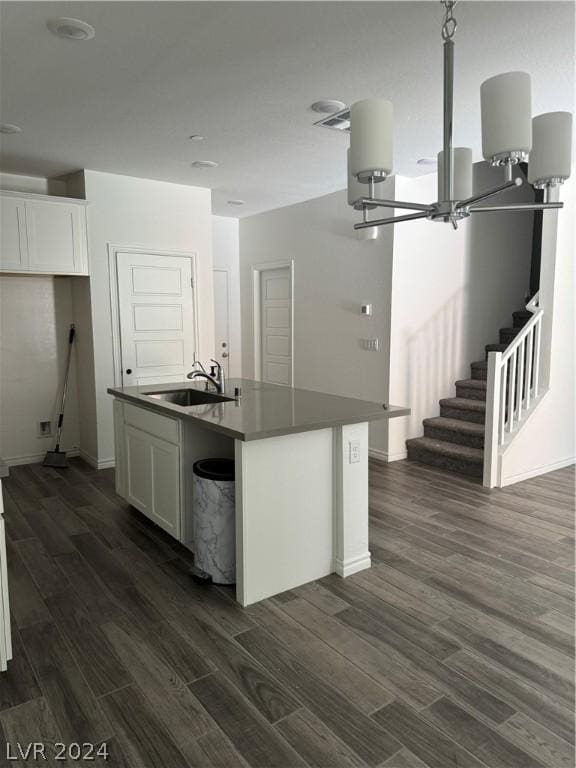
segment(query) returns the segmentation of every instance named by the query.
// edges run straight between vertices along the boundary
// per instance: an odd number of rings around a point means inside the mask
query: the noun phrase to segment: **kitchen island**
[[[116,453],[116,492],[193,551],[192,524],[194,509],[192,466],[197,459],[218,457],[235,458],[236,474],[236,596],[239,603],[245,606],[335,572],[344,577],[371,566],[368,542],[368,422],[408,415],[410,409],[243,379],[231,379],[222,395],[205,391],[205,382],[109,388],[108,392],[113,395]]]

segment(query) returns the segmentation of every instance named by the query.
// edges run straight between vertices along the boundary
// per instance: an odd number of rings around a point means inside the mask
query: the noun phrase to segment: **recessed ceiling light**
[[[192,166],[196,168],[214,168],[218,166],[218,163],[213,161],[207,160],[198,160],[193,162],[192,161]]]
[[[342,101],[336,100],[320,100],[311,104],[311,109],[316,112],[324,114],[332,114],[342,110],[347,106]]]
[[[229,205],[237,206],[241,206],[245,204],[245,201],[241,199],[232,199],[227,201]]]
[[[22,128],[14,124],[4,123],[0,123],[0,134],[14,134],[22,132]]]
[[[204,140],[204,136],[203,136],[199,134],[193,134],[189,136],[189,139],[193,141],[200,141]]]
[[[435,157],[424,157],[417,160],[417,164],[420,165],[436,165],[437,163],[437,158]]]
[[[78,41],[83,41],[91,39],[95,36],[95,29],[88,23],[78,19],[63,17],[49,19],[47,25],[49,30],[55,35],[62,38]]]

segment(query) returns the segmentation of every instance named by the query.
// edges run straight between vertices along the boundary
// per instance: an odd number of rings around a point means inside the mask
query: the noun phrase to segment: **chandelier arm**
[[[379,219],[358,223],[354,225],[354,229],[357,230],[368,228],[376,227],[389,224],[418,219],[426,218],[428,214],[425,212],[419,212],[419,213],[404,215],[396,217],[392,217],[383,219]]]
[[[523,203],[496,205],[481,206],[468,208],[470,213],[483,212],[516,211],[536,211],[554,209],[559,209],[564,207],[564,202],[555,202],[553,203]]]
[[[507,182],[503,184],[472,196],[464,200],[458,201],[456,205],[457,209],[468,207],[473,204],[511,188],[522,185],[523,181],[519,176],[515,179]]]
[[[360,203],[364,206],[395,208],[400,208],[404,209],[429,212],[433,207],[430,205],[393,200],[387,200],[375,198],[361,198]]]

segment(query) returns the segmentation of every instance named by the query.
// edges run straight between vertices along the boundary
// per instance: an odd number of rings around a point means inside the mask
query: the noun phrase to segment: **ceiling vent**
[[[350,108],[346,107],[346,108],[323,118],[315,123],[313,123],[317,126],[323,127],[342,132],[350,132]]]

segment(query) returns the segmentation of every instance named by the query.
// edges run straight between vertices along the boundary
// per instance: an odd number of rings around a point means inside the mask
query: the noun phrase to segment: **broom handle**
[[[61,436],[64,416],[64,410],[66,398],[71,361],[72,347],[75,334],[75,328],[74,324],[71,324],[69,332],[68,347],[68,352],[63,389],[62,393],[61,404],[57,427],[56,451],[59,450]]]

